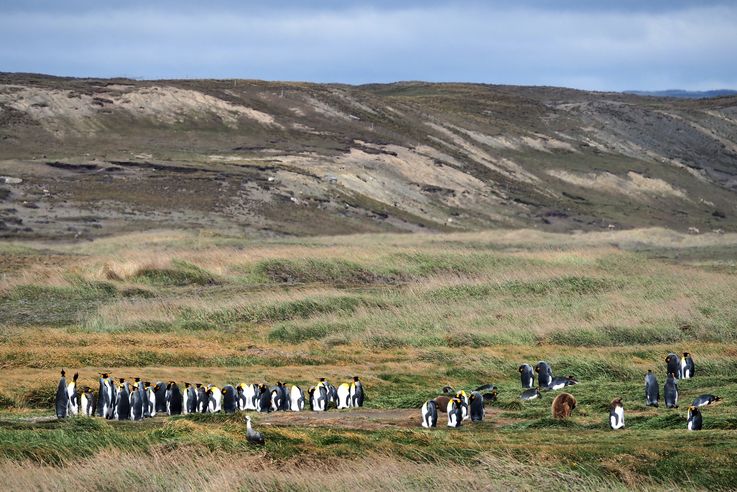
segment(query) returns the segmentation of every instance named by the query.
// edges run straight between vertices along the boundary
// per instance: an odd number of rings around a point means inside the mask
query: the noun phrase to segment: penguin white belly
[[[614,409],[614,414],[610,418],[611,427],[616,430],[624,427],[624,412],[623,407],[618,407]]]
[[[422,406],[421,411],[422,427],[426,428],[430,428],[431,427],[430,416],[428,410],[428,406],[427,402]]]
[[[245,402],[245,410],[256,410],[256,397],[255,389],[253,385],[250,384],[245,386],[244,390]]]
[[[350,407],[350,389],[349,385],[345,384],[341,384],[337,390],[338,396],[337,409],[344,409]]]
[[[156,407],[155,394],[152,390],[148,390],[146,395],[148,399],[149,403],[149,413],[150,417],[155,417],[156,413]]]
[[[302,411],[304,403],[300,389],[300,388],[295,385],[293,385],[291,389],[290,396],[290,410],[296,412]]]
[[[186,414],[185,415],[189,413],[188,404],[188,388],[185,388],[184,392],[182,394],[182,414]]]
[[[448,417],[448,427],[456,427],[457,425],[456,412],[450,411],[450,409],[449,408]]]
[[[68,405],[68,412],[72,415],[77,415],[79,410],[78,403],[76,396],[76,387],[75,383],[70,383],[67,385]]]

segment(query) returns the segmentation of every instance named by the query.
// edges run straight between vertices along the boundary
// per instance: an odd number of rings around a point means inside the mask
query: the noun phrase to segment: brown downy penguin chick
[[[439,411],[445,413],[447,413],[448,404],[449,404],[451,397],[445,396],[438,396],[435,400],[438,412]]]
[[[553,401],[551,409],[553,418],[560,419],[569,418],[576,405],[576,400],[574,396],[568,393],[561,393]]]

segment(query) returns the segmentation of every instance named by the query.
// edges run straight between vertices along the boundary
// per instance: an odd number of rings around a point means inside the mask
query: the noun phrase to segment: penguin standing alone
[[[553,376],[552,373],[552,369],[548,363],[544,361],[539,361],[533,369],[538,373],[538,386],[542,388],[548,387],[552,381]]]
[[[55,400],[55,406],[56,414],[57,418],[63,418],[67,417],[68,413],[68,400],[67,385],[65,375],[65,371],[63,368],[61,371],[61,377],[57,389]]]
[[[469,398],[470,412],[470,417],[473,422],[482,421],[485,415],[484,399],[480,392],[475,391],[471,393]]]
[[[522,388],[527,389],[533,388],[534,384],[534,371],[532,366],[525,363],[520,366],[518,370],[520,374]]]
[[[353,407],[362,407],[363,405],[365,396],[363,387],[361,382],[358,376],[353,376],[353,382],[350,389],[351,405]]]
[[[664,396],[667,408],[678,408],[678,400],[679,396],[677,383],[675,374],[671,372],[668,377],[664,386]]]
[[[423,405],[421,409],[422,427],[427,428],[433,428],[437,427],[438,414],[437,413],[437,406],[435,400],[427,400]]]
[[[613,400],[610,404],[610,425],[611,429],[616,430],[622,428],[624,428],[625,424],[624,419],[624,409],[621,397]]]
[[[684,379],[689,379],[693,377],[695,369],[693,359],[688,352],[683,352],[683,357],[681,360],[681,377]]]
[[[690,406],[688,410],[687,427],[689,431],[701,430],[703,425],[701,412],[699,408],[694,406]]]
[[[647,374],[645,376],[645,390],[646,406],[653,406],[657,408],[659,405],[659,387],[657,379],[652,370],[648,370]]]

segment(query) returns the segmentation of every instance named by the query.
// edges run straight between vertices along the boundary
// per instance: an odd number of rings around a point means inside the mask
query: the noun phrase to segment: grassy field
[[[164,231],[107,238],[78,244],[3,243],[0,252],[0,474],[13,477],[17,489],[125,489],[142,484],[153,490],[189,489],[310,490],[466,488],[649,489],[731,489],[737,481],[737,234],[687,236],[659,229],[556,235],[524,230],[430,235],[372,235],[259,241],[213,234]],[[335,384],[360,374],[367,392],[366,408],[325,414],[255,414],[255,424],[267,437],[264,449],[247,446],[241,416],[207,415],[158,418],[139,423],[87,419],[49,420],[59,368],[82,374],[80,383],[94,386],[96,372],[104,370],[118,377],[226,383],[286,381],[308,387],[323,376]],[[499,400],[488,409],[486,421],[456,429],[419,427],[419,407],[447,384],[468,390],[485,382],[499,386]],[[575,375],[581,383],[570,390],[579,402],[572,419],[563,422],[550,419],[551,393],[536,401],[520,403],[517,366],[543,359],[550,362],[556,375]],[[681,409],[645,408],[642,375],[651,368],[664,383],[666,353],[690,351],[696,360],[696,379],[681,382]],[[704,431],[688,433],[685,418],[687,403],[702,393],[716,393],[725,401],[704,409]],[[627,429],[613,433],[607,426],[609,401],[624,397]],[[100,468],[107,470],[104,485],[100,481]]]

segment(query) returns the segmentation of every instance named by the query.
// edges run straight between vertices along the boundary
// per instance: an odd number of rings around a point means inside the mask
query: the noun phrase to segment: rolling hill
[[[26,74],[0,74],[0,236],[7,238],[77,239],[150,229],[189,228],[258,236],[339,234],[359,232],[458,231],[492,228],[537,228],[555,232],[653,226],[731,231],[737,228],[737,97],[696,100],[681,100],[553,88],[411,82],[357,86],[241,80],[178,80],[78,79]]]

